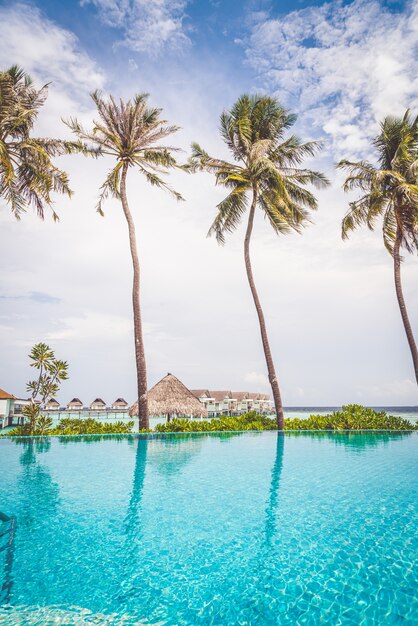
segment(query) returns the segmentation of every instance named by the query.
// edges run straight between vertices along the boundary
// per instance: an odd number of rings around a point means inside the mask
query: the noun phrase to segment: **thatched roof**
[[[74,398],[67,404],[71,405],[69,404],[78,404],[82,405],[83,404],[80,399],[76,398]]]
[[[106,403],[102,400],[104,399],[98,398],[96,398],[91,404],[91,405],[96,404],[100,404],[106,406]]]
[[[46,405],[51,405],[60,406],[60,403],[54,398],[50,398],[46,403]]]
[[[126,400],[122,398],[119,398],[112,404],[115,405],[117,404],[127,406],[128,404]]]
[[[173,375],[169,373],[148,392],[148,404],[150,416],[155,416],[168,415],[202,417],[207,417],[207,411],[203,405],[183,383]],[[129,410],[129,415],[134,416],[138,414],[138,405],[136,401]]]

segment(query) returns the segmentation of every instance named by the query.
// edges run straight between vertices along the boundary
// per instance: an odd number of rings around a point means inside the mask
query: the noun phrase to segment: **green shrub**
[[[106,423],[100,422],[92,418],[83,419],[79,418],[63,418],[56,426],[52,428],[52,422],[51,418],[46,418],[38,423],[34,431],[29,423],[17,427],[4,435],[8,437],[21,436],[58,435],[108,434],[130,434],[134,425],[134,421],[126,422]]]
[[[207,420],[201,420],[175,419],[166,424],[158,424],[155,429],[158,432],[202,432],[225,431],[233,431],[254,430],[258,431],[267,430],[274,430],[278,428],[274,419],[259,415],[254,411],[251,412],[235,417],[224,416]]]
[[[380,412],[355,404],[342,407],[342,411],[336,411],[327,415],[312,415],[306,419],[297,418],[285,419],[284,430],[334,430],[338,431],[345,430],[418,430],[418,424],[414,426],[406,419],[388,415],[384,411]],[[253,431],[277,430],[276,419],[260,415],[253,411],[237,417],[229,417],[225,416],[202,421],[183,419],[174,419],[170,423],[157,425],[155,429],[158,432],[198,432],[255,430]]]
[[[343,406],[341,411],[336,411],[327,415],[312,415],[306,419],[295,418],[293,419],[285,419],[285,430],[410,430],[418,429],[418,425],[413,425],[409,420],[399,417],[388,415],[383,411],[378,411],[358,405],[353,404],[351,405]]]
[[[114,423],[104,423],[89,417],[85,419],[79,418],[63,418],[56,427],[51,429],[47,434],[54,435],[70,435],[93,434],[110,434],[114,433],[123,434],[131,433],[134,425],[134,421],[126,422],[119,421]]]

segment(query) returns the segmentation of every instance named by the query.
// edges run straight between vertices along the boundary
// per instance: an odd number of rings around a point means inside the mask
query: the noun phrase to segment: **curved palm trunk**
[[[402,232],[398,225],[397,228],[393,255],[394,259],[394,274],[396,293],[399,306],[405,331],[410,349],[414,367],[416,380],[418,384],[418,355],[417,348],[412,329],[409,319],[402,290],[401,275],[401,265],[400,248],[402,240]]]
[[[259,320],[261,334],[263,346],[268,372],[269,381],[271,386],[276,412],[276,418],[278,429],[282,430],[284,426],[284,418],[283,409],[280,391],[276,375],[272,356],[267,334],[265,319],[255,285],[251,264],[249,249],[257,200],[257,192],[253,191],[253,199],[250,210],[244,245],[244,253],[247,276]]]
[[[126,179],[128,166],[125,162],[122,169],[120,188],[122,206],[128,224],[130,248],[133,267],[133,289],[132,293],[134,320],[134,329],[137,381],[138,407],[139,429],[149,429],[149,420],[147,396],[147,382],[146,367],[143,338],[140,302],[140,269],[137,250],[134,222],[128,206],[126,190]]]

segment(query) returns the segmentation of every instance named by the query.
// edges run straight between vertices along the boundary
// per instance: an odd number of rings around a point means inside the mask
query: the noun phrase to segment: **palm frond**
[[[321,143],[313,141],[303,143],[294,134],[286,139],[284,134],[295,122],[296,116],[288,112],[276,99],[265,96],[243,94],[235,103],[229,111],[224,111],[220,118],[220,132],[235,161],[231,163],[212,157],[197,143],[192,144],[192,152],[187,165],[189,172],[206,171],[214,175],[216,184],[232,190],[225,200],[218,206],[218,213],[209,232],[216,235],[220,242],[224,242],[224,233],[235,229],[243,213],[243,205],[236,195],[243,195],[252,190],[276,233],[300,230],[305,222],[309,221],[308,209],[316,209],[317,203],[313,194],[303,187],[310,184],[321,189],[330,183],[322,173],[297,167],[307,157],[312,157],[321,147]]]
[[[57,219],[57,213],[52,207],[52,192],[71,195],[67,174],[56,167],[52,161],[53,157],[78,151],[80,146],[58,139],[32,137],[32,130],[40,109],[48,96],[48,85],[44,85],[41,89],[36,89],[27,74],[16,65],[5,72],[0,72],[0,195],[10,207],[17,218],[30,207],[34,208],[39,216],[43,219],[46,206],[50,208],[54,219]]]
[[[342,239],[348,239],[350,232],[359,226],[368,223],[369,198],[368,196],[364,196],[355,202],[350,202],[348,211],[342,221]]]
[[[276,234],[287,234],[293,230],[300,231],[299,223],[293,222],[292,215],[283,199],[270,193],[262,193],[259,198],[259,203],[265,215],[269,221],[273,229]]]
[[[178,149],[158,143],[178,130],[177,126],[167,124],[166,120],[161,118],[161,109],[148,107],[148,94],[142,93],[136,94],[132,100],[117,100],[111,95],[106,100],[99,90],[90,94],[97,109],[99,120],[93,122],[93,130],[86,130],[77,119],[70,119],[65,123],[77,136],[81,142],[79,151],[93,156],[110,155],[116,159],[117,164],[109,174],[102,186],[98,204],[98,211],[103,213],[102,204],[109,194],[120,197],[120,168],[124,163],[129,167],[136,167],[145,177],[150,184],[166,190],[178,200],[183,200],[181,194],[174,190],[161,178],[161,174],[166,174],[169,169],[176,168],[183,169],[174,156]]]
[[[345,191],[360,189],[363,195],[360,199],[350,204],[350,210],[343,221],[343,236],[346,237],[348,232],[363,223],[373,230],[378,217],[383,216],[382,231],[385,248],[392,254],[396,231],[400,230],[402,234],[402,245],[410,252],[418,252],[418,128],[417,119],[412,119],[408,109],[402,118],[387,116],[381,124],[381,131],[372,142],[377,151],[378,166],[376,167],[365,161],[355,163],[345,160],[339,163],[339,167],[347,169],[349,173],[343,187]]]
[[[397,224],[393,206],[389,204],[387,207],[383,217],[383,226],[382,228],[384,244],[388,252],[393,255],[395,239],[396,237]]]
[[[110,196],[120,200],[120,179],[121,169],[123,164],[120,160],[115,167],[111,169],[106,178],[100,189],[100,193],[98,201],[96,208],[97,212],[102,216],[104,216],[103,205],[106,199]]]
[[[233,232],[238,226],[241,218],[247,208],[247,195],[248,187],[238,185],[226,198],[217,205],[218,212],[208,232],[208,236],[216,235],[217,242],[222,246],[225,242],[225,234]]]
[[[184,199],[180,193],[176,191],[171,187],[160,177],[154,173],[149,171],[144,167],[140,161],[135,161],[136,164],[144,175],[149,183],[152,185],[165,190],[175,197],[175,199],[179,201],[183,201]]]

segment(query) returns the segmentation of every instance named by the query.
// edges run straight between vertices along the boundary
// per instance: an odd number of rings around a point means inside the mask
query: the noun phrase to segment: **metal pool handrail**
[[[14,554],[14,543],[16,527],[16,516],[7,516],[0,511],[0,522],[8,524],[8,528],[0,534],[0,553],[6,551],[4,574],[4,581],[0,588],[0,603],[9,603],[13,583],[12,574],[12,570]],[[7,536],[8,534],[8,538],[4,545],[2,545],[2,539]]]

